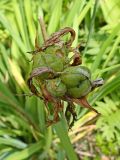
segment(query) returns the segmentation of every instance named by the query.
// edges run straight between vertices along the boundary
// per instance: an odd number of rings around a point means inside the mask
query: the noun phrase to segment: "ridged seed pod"
[[[63,72],[60,78],[61,78],[62,82],[66,85],[67,89],[67,91],[68,95],[72,97],[73,98],[81,98],[81,97],[86,95],[91,91],[92,85],[91,80],[90,82],[91,76],[90,70],[87,67],[83,66],[72,66],[67,68],[66,68]]]
[[[91,90],[92,86],[90,80],[87,79],[82,81],[79,83],[80,84],[75,87],[70,88],[67,90],[67,94],[68,93],[70,97],[75,98],[80,98],[88,94]]]
[[[63,72],[60,77],[63,83],[69,88],[74,87],[78,85],[79,85],[80,82],[86,79],[90,79],[91,78],[91,74],[89,69],[87,67],[83,66],[72,66],[67,68],[63,71]]]
[[[67,90],[66,86],[62,83],[60,78],[55,78],[57,79],[47,80],[46,84],[46,88],[49,93],[54,97],[60,97],[64,96]]]
[[[64,60],[63,60],[61,56],[61,58],[54,54],[51,54],[47,53],[47,54],[42,52],[41,54],[41,52],[33,56],[33,69],[40,67],[47,67],[51,69],[56,72],[60,72],[63,71],[64,67]],[[49,79],[51,77],[52,79],[52,76],[49,76],[49,73],[45,73],[41,74],[40,76],[38,76],[40,80]]]

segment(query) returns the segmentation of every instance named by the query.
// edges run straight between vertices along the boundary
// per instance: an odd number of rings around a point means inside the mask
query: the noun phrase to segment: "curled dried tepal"
[[[74,103],[76,103],[88,108],[96,112],[97,112],[95,109],[90,106],[86,99],[86,97],[91,91],[97,87],[101,86],[103,83],[103,79],[101,78],[94,81],[91,80],[91,73],[89,69],[85,66],[81,65],[82,61],[81,56],[78,50],[78,48],[79,44],[76,48],[72,48],[71,45],[75,38],[75,31],[71,28],[67,27],[63,29],[62,29],[57,32],[53,33],[44,43],[41,47],[38,47],[38,45],[36,41],[34,42],[36,42],[35,46],[37,46],[36,50],[32,51],[33,56],[32,61],[33,59],[33,65],[32,70],[30,76],[28,80],[28,85],[32,93],[41,98],[44,100],[45,105],[48,105],[48,102],[52,103],[54,114],[53,112],[54,117],[53,120],[49,121],[48,125],[55,123],[59,120],[59,114],[58,116],[59,111],[63,111],[64,105],[63,101],[66,101],[68,103],[65,114],[66,119],[68,122],[70,128],[73,125],[75,120],[77,119],[75,111],[75,107]],[[67,42],[61,41],[61,37],[69,33],[71,34],[70,38]],[[74,52],[72,53],[74,54],[72,58],[68,58],[69,51],[70,52]],[[72,115],[73,119],[71,123],[70,121],[70,116],[67,115]]]

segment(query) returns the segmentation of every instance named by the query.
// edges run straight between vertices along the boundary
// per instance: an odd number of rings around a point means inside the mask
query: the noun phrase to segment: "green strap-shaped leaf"
[[[106,49],[108,48],[115,36],[119,33],[120,29],[120,23],[118,23],[118,25],[114,28],[112,32],[105,42],[103,44],[101,47],[101,48],[97,55],[95,60],[92,65],[91,70],[92,72],[96,70],[98,68],[101,61],[104,53],[105,53]]]
[[[19,140],[11,138],[6,138],[0,137],[0,144],[2,144],[14,147],[19,149],[23,149],[27,147],[27,144],[26,144]]]
[[[61,121],[54,125],[54,128],[57,134],[60,139],[60,141],[62,145],[65,150],[67,156],[69,160],[78,160],[77,156],[75,152],[68,136],[68,132],[65,126],[66,123],[62,115]]]
[[[4,159],[5,160],[22,160],[27,159],[35,153],[39,151],[40,151],[43,146],[41,141],[39,142],[38,142],[34,144],[31,145],[25,149],[21,151],[18,151],[13,153]]]
[[[55,32],[56,29],[59,23],[60,18],[61,16],[62,4],[62,0],[58,0],[60,1],[56,0],[55,3],[54,7],[55,7],[52,13],[51,18],[49,22],[48,29],[48,33],[50,34],[54,32]]]

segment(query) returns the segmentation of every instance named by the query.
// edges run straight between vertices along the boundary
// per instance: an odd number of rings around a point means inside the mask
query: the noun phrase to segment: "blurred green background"
[[[0,160],[76,160],[80,159],[85,160],[120,160],[120,1],[118,0],[37,0],[1,0],[0,3]],[[73,128],[68,132],[63,114],[61,117],[61,121],[47,129],[45,124],[46,114],[44,103],[39,99],[34,96],[30,97],[21,94],[29,94],[30,92],[26,83],[31,70],[32,62],[29,62],[33,56],[25,52],[34,50],[34,42],[37,28],[39,32],[39,44],[41,45],[43,41],[38,19],[39,15],[43,17],[45,21],[48,35],[64,27],[71,26],[76,32],[76,38],[73,44],[73,48],[79,43],[83,43],[85,49],[81,52],[83,59],[83,65],[86,65],[92,71],[92,78],[103,77],[105,83],[101,88],[96,90],[89,95],[88,99],[91,105],[101,113],[101,117],[97,118],[95,113],[82,108],[80,106],[76,106],[76,108],[78,119]]]

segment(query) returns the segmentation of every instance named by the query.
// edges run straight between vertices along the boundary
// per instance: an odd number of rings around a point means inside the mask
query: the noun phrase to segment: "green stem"
[[[69,138],[67,129],[66,129],[65,125],[66,123],[64,118],[62,115],[61,121],[54,125],[54,130],[55,128],[56,133],[60,139],[60,141],[62,145],[65,150],[66,153],[69,160],[78,160],[76,153],[75,153],[72,145]],[[44,41],[44,43],[47,38],[46,29],[44,24],[45,24],[43,19],[40,18],[39,20],[41,29],[42,31],[42,33]]]
[[[75,152],[68,136],[68,132],[65,124],[66,124],[65,120],[63,116],[62,114],[61,121],[54,125],[54,128],[57,134],[60,139],[60,141],[65,150],[66,153],[69,160],[78,160],[78,158]]]

